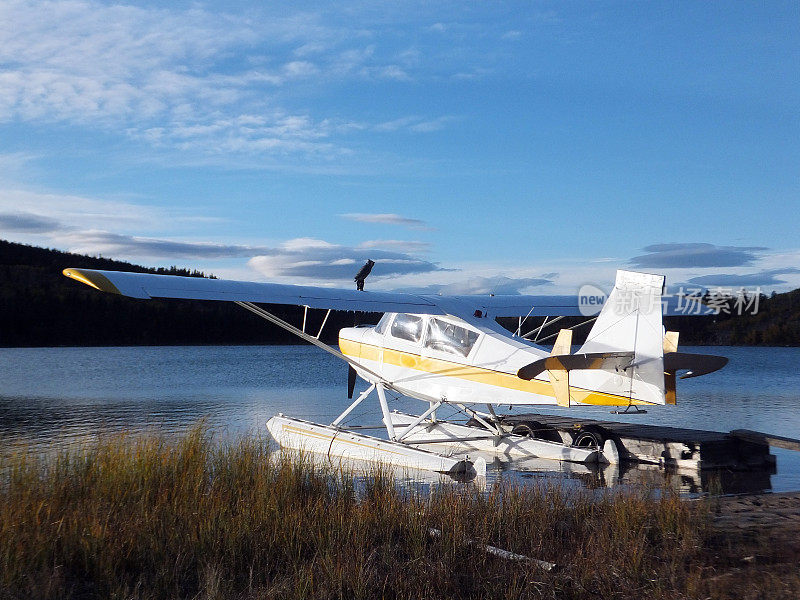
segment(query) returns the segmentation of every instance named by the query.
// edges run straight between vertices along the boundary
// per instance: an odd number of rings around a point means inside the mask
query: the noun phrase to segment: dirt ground
[[[712,500],[712,528],[719,536],[733,540],[740,540],[745,543],[737,550],[745,553],[749,550],[755,550],[757,554],[765,553],[772,556],[773,560],[794,562],[800,566],[800,492],[742,495],[716,498]],[[730,551],[737,554],[735,545]],[[756,542],[753,546],[749,542]]]
[[[721,497],[713,501],[716,505],[714,520],[714,527],[723,531],[740,531],[774,529],[778,533],[791,533],[800,543],[800,491],[789,493],[775,493],[744,495]]]

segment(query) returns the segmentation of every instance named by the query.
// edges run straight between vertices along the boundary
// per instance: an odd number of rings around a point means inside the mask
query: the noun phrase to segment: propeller
[[[348,366],[348,399],[352,399],[353,397],[355,385],[356,384],[357,374],[356,370],[352,366]]]

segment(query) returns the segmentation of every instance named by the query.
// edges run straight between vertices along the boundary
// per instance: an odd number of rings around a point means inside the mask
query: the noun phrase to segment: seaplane
[[[661,317],[679,313],[674,302],[664,296],[665,276],[619,270],[612,291],[598,304],[596,314],[580,325],[593,323],[584,343],[573,352],[572,326],[538,340],[544,327],[564,317],[588,316],[579,296],[480,295],[447,296],[364,290],[364,282],[374,263],[370,260],[355,277],[356,290],[74,268],[63,269],[64,275],[98,290],[144,300],[158,298],[230,301],[338,357],[349,365],[348,398],[352,400],[358,377],[368,385],[332,423],[320,424],[279,414],[267,421],[267,429],[280,446],[339,457],[454,474],[486,475],[485,452],[511,457],[536,458],[581,463],[618,463],[621,448],[590,427],[566,434],[535,421],[515,420],[498,413],[499,408],[541,405],[564,407],[607,406],[642,412],[642,406],[676,405],[676,379],[705,375],[725,366],[726,357],[678,352],[678,332],[665,331]],[[377,325],[348,327],[339,330],[337,350],[319,339],[332,310],[384,313]],[[376,396],[386,436],[368,435],[345,423],[350,414],[372,395]],[[280,318],[261,305],[294,305],[304,307],[303,323],[299,327]],[[423,409],[417,416],[391,409],[387,392],[421,401]],[[318,333],[306,331],[308,310],[327,310]],[[530,317],[545,317],[541,326],[523,335],[523,323]],[[517,317],[518,329],[510,332],[496,321],[502,317]],[[437,411],[446,407],[464,422],[437,418]],[[542,344],[555,336],[552,349]]]

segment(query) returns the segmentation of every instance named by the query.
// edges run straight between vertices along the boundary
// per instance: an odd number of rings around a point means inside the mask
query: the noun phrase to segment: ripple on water
[[[47,447],[68,448],[111,432],[155,430],[168,435],[178,435],[202,418],[219,439],[249,432],[263,434],[265,421],[278,412],[314,421],[329,422],[349,404],[345,394],[346,368],[334,358],[310,346],[231,346],[213,347],[22,348],[0,350],[0,442],[3,454],[23,447],[39,451]],[[679,407],[658,407],[641,416],[612,415],[604,408],[569,409],[569,415],[723,431],[744,428],[800,438],[800,348],[713,348],[687,350],[723,354],[731,358],[728,367],[709,376],[679,382]],[[625,484],[654,484],[667,478],[670,485],[689,493],[709,487],[709,475],[666,474],[650,468],[592,470],[565,464],[497,465],[490,478],[512,479],[525,485],[555,478],[586,487]],[[777,474],[759,474],[751,481],[728,483],[743,489],[800,490],[800,452],[772,449],[777,458]],[[381,421],[377,410],[357,414],[362,423],[374,424]],[[401,399],[397,408],[414,411],[420,404]],[[723,473],[715,476],[730,481],[743,478],[740,474]],[[548,407],[541,412],[560,413],[558,407]]]

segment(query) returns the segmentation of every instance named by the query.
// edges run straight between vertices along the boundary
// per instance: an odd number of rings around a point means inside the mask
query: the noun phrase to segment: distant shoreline
[[[121,348],[176,347],[287,347],[291,346],[304,347],[311,347],[311,344],[302,342],[281,342],[263,343],[254,342],[250,343],[160,343],[148,344],[79,344],[41,345],[0,345],[0,350],[7,349],[25,349],[90,348]],[[773,345],[769,346],[750,344],[738,344],[688,343],[680,347],[744,348],[780,349],[800,347],[800,345]],[[549,347],[551,344],[544,344],[543,347]],[[330,343],[335,347],[337,343]]]
[[[145,301],[109,294],[101,294],[62,275],[62,269],[68,267],[157,273],[201,277],[203,273],[175,267],[156,269],[104,258],[81,255],[0,240],[0,347],[16,348],[37,347],[192,346],[261,345],[293,345],[297,343],[293,335],[228,302],[153,299]],[[800,290],[760,298],[759,311],[756,315],[676,316],[663,319],[667,330],[680,332],[680,346],[759,347],[800,347]],[[353,312],[332,311],[322,334],[323,341],[333,344],[337,342],[339,329],[359,323],[378,322],[378,313],[357,317]],[[301,307],[279,305],[270,309],[281,318],[296,325],[304,321],[304,313]],[[316,331],[322,323],[326,311],[310,309],[307,316],[309,330]],[[576,327],[583,318],[567,317],[559,321],[559,327]],[[577,327],[572,343],[580,346],[589,328]],[[542,324],[543,318],[529,318],[522,333],[531,331]],[[518,327],[518,318],[497,320],[501,325],[512,331]]]

